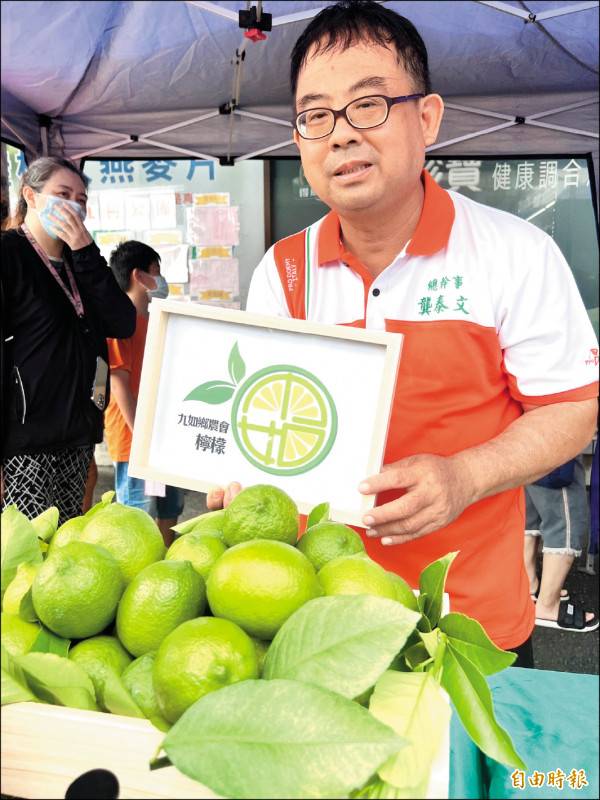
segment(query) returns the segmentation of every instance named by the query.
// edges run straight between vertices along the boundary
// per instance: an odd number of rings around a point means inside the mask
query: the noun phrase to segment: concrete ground
[[[576,633],[536,627],[533,638],[535,666],[540,669],[593,674],[599,674],[599,630],[589,633]],[[583,555],[574,565],[566,581],[566,587],[572,597],[583,602],[587,610],[598,611],[599,603],[598,568],[598,556],[594,563],[595,575],[583,573],[579,569],[584,560]],[[96,456],[98,464],[98,481],[94,494],[94,501],[99,500],[102,493],[113,488],[113,467],[103,451],[97,448]],[[186,491],[185,504],[182,520],[196,516],[206,511],[205,495],[197,492]]]

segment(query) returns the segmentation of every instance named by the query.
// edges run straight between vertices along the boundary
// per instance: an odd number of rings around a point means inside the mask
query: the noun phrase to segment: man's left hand
[[[384,467],[382,472],[369,478],[360,485],[359,490],[364,494],[377,494],[387,490],[405,489],[406,493],[398,499],[370,510],[363,519],[368,536],[381,538],[383,545],[402,544],[433,532],[446,526],[458,517],[475,499],[472,481],[466,470],[450,457],[425,454],[408,457]]]

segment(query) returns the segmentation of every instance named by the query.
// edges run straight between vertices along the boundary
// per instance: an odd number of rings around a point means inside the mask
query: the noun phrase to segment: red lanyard
[[[70,301],[79,317],[84,317],[84,309],[80,294],[71,270],[65,259],[64,265],[69,281],[71,289],[71,294],[64,283],[55,267],[51,263],[49,257],[36,241],[26,225],[22,223],[21,228],[30,243]]]

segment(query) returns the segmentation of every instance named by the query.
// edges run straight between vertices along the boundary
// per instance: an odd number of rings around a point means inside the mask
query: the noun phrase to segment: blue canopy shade
[[[73,157],[224,157],[281,156],[297,154],[291,140],[292,103],[289,88],[289,58],[294,43],[310,19],[326,2],[262,2],[262,11],[271,14],[273,26],[265,41],[250,41],[238,25],[238,11],[248,8],[245,2],[156,1],[94,2],[3,0],[2,5],[2,138],[25,147],[29,155],[46,152]],[[421,33],[428,48],[433,86],[445,99],[447,108],[438,143],[430,149],[440,155],[593,154],[598,168],[598,2],[534,2],[465,2],[390,2],[385,5],[408,17]]]

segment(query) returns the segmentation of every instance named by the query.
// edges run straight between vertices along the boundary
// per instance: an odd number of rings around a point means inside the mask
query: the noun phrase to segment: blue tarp
[[[213,111],[231,99],[235,52],[244,40],[235,16],[246,2],[197,3],[174,0],[167,2],[71,2],[2,0],[2,139],[25,144],[30,153],[43,151],[38,115],[50,117],[49,151],[72,156],[98,148],[96,155],[177,157],[166,145],[216,156],[240,156],[290,139],[291,129],[251,117],[222,115],[157,134],[159,130]],[[598,3],[578,11],[569,0],[492,3],[466,2],[390,2],[385,4],[414,21],[428,47],[434,89],[454,104],[522,117],[598,98]],[[325,2],[267,2],[262,9],[272,14],[274,25],[265,42],[247,43],[238,108],[289,122],[291,111],[288,78],[290,49],[309,20],[280,24],[280,17],[321,8]],[[598,138],[524,124],[444,147],[438,154],[597,153]],[[448,109],[438,142],[444,142],[498,124],[503,120],[453,108]],[[598,134],[597,103],[546,116],[541,121]],[[159,145],[129,141],[115,149],[111,145],[131,135],[149,136]],[[276,156],[296,154],[290,146],[269,153]],[[545,13],[567,8],[572,12],[544,19]],[[98,128],[94,131],[79,129],[75,124]],[[543,15],[527,22],[527,13]]]

